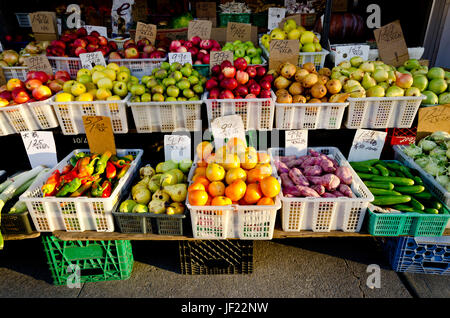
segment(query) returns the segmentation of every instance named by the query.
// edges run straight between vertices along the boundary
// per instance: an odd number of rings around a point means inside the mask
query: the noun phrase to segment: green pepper
[[[95,169],[95,174],[101,175],[105,170],[107,165],[107,163],[110,158],[112,154],[110,151],[105,151],[97,162]]]
[[[70,159],[70,164],[74,167],[75,167],[79,159],[83,158],[87,156],[84,152],[80,152],[76,154]]]
[[[102,182],[104,183],[100,186],[100,184],[102,181],[103,180],[99,179],[92,185],[92,190],[91,192],[92,196],[97,197],[103,197],[104,192],[108,190],[106,189],[111,189],[111,183],[108,181],[106,180]],[[110,195],[110,192],[109,193]]]
[[[81,185],[81,179],[77,178],[74,178],[73,180],[68,183],[65,184],[62,188],[56,195],[58,197],[63,197],[69,194],[70,193],[75,192]]]
[[[125,157],[120,157],[120,158],[114,155],[110,158],[111,163],[115,165],[118,168],[122,168],[131,162],[134,159],[131,159],[131,160]]]

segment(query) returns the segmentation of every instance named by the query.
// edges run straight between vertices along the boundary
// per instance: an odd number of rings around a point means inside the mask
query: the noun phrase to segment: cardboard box
[[[34,33],[35,40],[38,41],[51,41],[56,40],[58,39],[58,35],[55,33]]]
[[[346,0],[332,0],[332,12],[347,12],[348,8],[348,1]]]
[[[189,28],[181,28],[177,29],[158,29],[157,32],[157,38],[156,36],[157,42],[158,42],[166,38],[170,40],[172,40],[187,39],[188,29]]]

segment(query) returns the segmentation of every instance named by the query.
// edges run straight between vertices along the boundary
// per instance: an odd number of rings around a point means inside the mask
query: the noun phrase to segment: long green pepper
[[[98,159],[95,169],[95,174],[100,175],[105,171],[107,164],[108,161],[112,154],[110,151],[105,151],[102,155],[100,159],[99,161]]]
[[[80,179],[78,178],[74,178],[73,180],[68,183],[65,184],[62,188],[56,195],[58,197],[62,197],[67,195],[70,193],[74,192],[80,187],[82,183]]]

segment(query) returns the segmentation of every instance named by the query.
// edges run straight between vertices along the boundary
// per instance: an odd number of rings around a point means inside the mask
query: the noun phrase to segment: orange
[[[199,143],[196,148],[197,155],[200,160],[203,159],[203,160],[207,158],[208,155],[212,153],[213,149],[213,145],[209,142],[208,141],[204,141],[200,143]]]
[[[245,152],[240,154],[239,158],[241,162],[241,168],[248,170],[253,169],[258,163],[258,159],[256,150],[252,147],[249,147]]]
[[[261,169],[255,168],[250,170],[249,170],[247,174],[247,182],[250,183],[254,183],[262,181],[264,178],[268,176],[268,175],[262,173]]]
[[[211,204],[213,206],[218,206],[231,205],[232,203],[232,202],[228,197],[222,196],[217,196],[212,199]]]
[[[266,164],[270,163],[270,157],[268,153],[259,153],[257,154],[258,158],[258,163],[261,164]]]
[[[212,205],[211,204],[212,198],[209,194],[208,196],[208,199],[205,205],[208,206]]]
[[[199,190],[206,191],[205,187],[202,183],[198,182],[195,182],[188,187],[188,192],[195,190]]]
[[[206,191],[200,190],[193,190],[188,193],[189,204],[193,205],[194,206],[201,206],[206,205],[206,204],[208,200],[208,195]]]
[[[279,182],[276,178],[272,176],[267,176],[269,177],[266,177],[260,182],[261,190],[264,195],[264,196],[272,198],[278,195],[281,189],[280,183]]]
[[[257,203],[257,205],[273,205],[275,204],[273,200],[271,200],[273,199],[268,197],[264,197],[260,199]]]
[[[256,183],[252,183],[247,186],[247,189],[243,199],[249,204],[254,204],[256,203],[264,196],[261,190],[260,185]]]
[[[206,190],[210,183],[210,182],[206,176],[203,176],[197,175],[193,177],[192,181],[195,183],[199,182],[200,183],[204,185],[204,186]]]
[[[238,201],[244,197],[247,187],[245,182],[241,180],[235,180],[234,182],[229,185],[225,188],[225,195],[233,201]]]
[[[234,168],[229,170],[228,170],[226,174],[225,180],[228,185],[235,181],[236,180],[240,179],[241,180],[246,181],[247,177],[246,171],[241,168]]]
[[[194,175],[197,175],[206,176],[206,167],[197,167],[194,172]]]
[[[262,175],[270,176],[272,173],[272,166],[268,163],[262,164],[258,163],[255,168],[258,169],[260,169]]]
[[[223,196],[225,192],[225,185],[220,181],[213,181],[215,182],[211,182],[208,187],[208,191],[209,193],[212,197]]]
[[[209,181],[220,181],[224,179],[225,175],[225,169],[220,165],[215,163],[211,163],[210,165],[209,163],[206,169],[206,177],[207,177]]]
[[[226,146],[222,146],[215,152],[214,161],[217,162],[223,162],[225,159],[227,154],[227,150]]]
[[[219,161],[218,163],[222,165],[226,171],[227,171],[234,168],[239,168],[240,166],[240,161],[238,156],[234,154],[226,154],[226,155],[225,159],[221,162]]]
[[[245,195],[244,198],[243,198],[240,200],[239,200],[238,204],[241,205],[248,205],[250,204],[245,201]]]
[[[234,154],[238,154],[245,151],[247,147],[246,146],[246,142],[241,139],[237,137],[232,137],[234,138],[229,139],[226,145],[227,151]]]

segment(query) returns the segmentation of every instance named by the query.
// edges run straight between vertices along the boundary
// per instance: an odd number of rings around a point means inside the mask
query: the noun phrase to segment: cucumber
[[[367,166],[353,165],[351,164],[352,167],[355,171],[365,173],[372,173],[371,168],[372,167]]]
[[[414,207],[402,204],[398,204],[391,207],[393,208],[400,211],[405,212],[413,212],[415,211]]]
[[[421,185],[415,185],[411,186],[395,186],[394,189],[399,192],[406,194],[415,194],[423,192],[425,189],[425,187]]]
[[[407,178],[414,179],[414,177],[410,171],[409,168],[405,167],[406,166],[402,166],[401,165],[400,170]]]
[[[425,208],[425,206],[413,197],[412,196],[410,203],[411,205],[414,209],[423,211]]]
[[[407,195],[403,195],[399,196],[395,195],[397,196],[375,196],[375,200],[371,204],[382,206],[389,205],[394,205],[399,204],[406,203],[411,201],[411,197]]]
[[[389,176],[394,177],[398,176],[397,175],[394,171],[389,170]]]
[[[398,196],[402,195],[401,193],[396,191],[384,189],[373,188],[369,187],[368,189],[370,190],[373,195],[380,196]]]
[[[389,171],[385,167],[380,164],[376,164],[375,167],[377,169],[378,169],[381,175],[384,176],[388,177],[389,175]]]
[[[413,196],[417,199],[429,200],[433,199],[433,195],[429,192],[428,191],[424,191],[422,192],[413,194]]]
[[[437,209],[429,208],[425,208],[423,212],[430,214],[439,214],[439,211]]]
[[[374,167],[370,167],[370,172],[375,175],[381,175],[380,171],[376,168]]]
[[[368,181],[364,181],[365,185],[370,188],[384,189],[389,190],[393,190],[395,185],[389,182],[382,182]]]
[[[406,176],[403,172],[399,171],[396,171],[397,176],[400,177],[406,178]]]
[[[379,162],[379,159],[372,159],[363,161],[355,162],[350,162],[351,166],[353,164],[365,166],[372,166]]]
[[[370,174],[366,173],[357,172],[357,174],[361,179],[366,180],[371,180],[375,175]]]
[[[439,210],[442,209],[443,205],[439,202],[435,200],[432,201],[428,203],[430,204],[427,204],[428,207]]]
[[[375,176],[370,180],[374,181],[387,182],[393,183],[394,185],[405,186],[409,186],[414,185],[414,180],[408,178],[398,177],[391,177],[379,176]]]
[[[424,184],[421,178],[417,176],[414,176],[413,179],[415,182],[415,184],[421,185],[425,185]]]
[[[387,164],[386,162],[387,168],[395,170],[400,170],[400,167],[402,167],[398,164],[394,162],[387,162]]]

